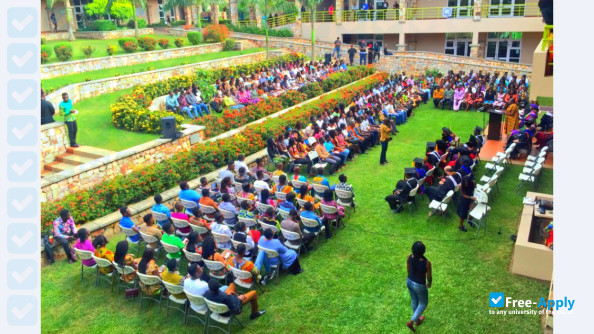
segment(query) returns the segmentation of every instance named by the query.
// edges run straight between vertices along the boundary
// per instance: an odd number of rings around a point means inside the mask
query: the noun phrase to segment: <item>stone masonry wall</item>
[[[61,88],[47,95],[46,100],[57,106],[61,101],[61,94],[67,92],[74,103],[84,99],[118,91],[138,85],[146,84],[161,81],[169,78],[173,76],[192,74],[196,69],[206,69],[221,68],[256,62],[264,60],[266,56],[265,51],[251,54],[232,57],[169,68],[103,79],[72,84]]]
[[[127,37],[135,37],[135,29],[125,29],[127,30],[103,31],[79,31],[75,32],[75,37],[82,39],[117,39]],[[154,34],[153,28],[140,28],[139,31],[139,35],[143,35]]]
[[[43,33],[42,31],[41,37],[46,39],[47,41],[66,40],[69,38],[68,32],[47,33]]]
[[[378,70],[393,73],[405,71],[408,74],[418,74],[425,73],[425,69],[436,69],[445,74],[452,69],[455,72],[462,71],[469,72],[470,70],[486,72],[512,72],[520,76],[524,74],[530,77],[532,73],[532,69],[530,65],[504,62],[479,58],[456,56],[427,52],[397,52],[390,56],[385,56],[381,58],[379,63],[375,66]]]
[[[172,141],[168,139],[158,139],[78,166],[72,169],[68,170],[43,178],[41,182],[41,202],[56,200],[63,198],[64,196],[82,189],[87,189],[97,184],[121,174],[125,175],[132,172],[133,170],[160,162],[169,158],[175,153],[189,150],[191,145],[191,136],[198,135],[204,139],[203,126],[191,126],[182,131],[184,136]]]
[[[80,60],[67,62],[47,64],[41,67],[41,79],[48,79],[61,76],[78,73],[131,65],[148,63],[156,61],[199,55],[207,53],[219,52],[223,50],[223,43],[215,43],[201,45],[167,49],[148,52],[140,52],[115,56]]]
[[[61,122],[55,122],[53,123],[42,125],[40,137],[41,145],[41,170],[43,170],[46,163],[49,163],[55,160],[56,156],[60,155],[66,152],[67,148],[70,146],[68,136],[68,132],[65,123]]]

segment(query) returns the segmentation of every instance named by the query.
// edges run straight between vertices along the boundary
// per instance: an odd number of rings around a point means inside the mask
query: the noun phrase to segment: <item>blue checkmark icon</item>
[[[505,303],[505,297],[503,293],[501,292],[493,292],[489,294],[489,305],[492,307],[503,307]]]

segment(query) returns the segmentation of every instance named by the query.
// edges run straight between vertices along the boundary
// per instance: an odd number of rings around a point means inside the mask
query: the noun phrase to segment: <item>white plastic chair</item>
[[[259,288],[262,293],[263,291],[258,283],[256,278],[254,278],[251,272],[239,269],[232,266],[231,265],[231,270],[235,278],[234,282],[237,286],[245,289],[249,291],[250,290],[255,286]],[[251,283],[248,283],[242,280],[248,280],[246,279],[251,279]]]
[[[208,234],[209,232],[207,228],[203,226],[193,225],[195,224],[189,224],[190,228],[194,231],[201,235]]]
[[[234,319],[243,329],[244,326],[234,314],[232,314],[229,316],[223,316],[222,314],[228,313],[229,309],[227,305],[214,302],[207,299],[204,299],[210,312],[210,319],[217,323],[222,324],[227,326],[227,329],[220,327],[215,324],[214,326],[211,321],[207,321],[207,332],[209,332],[211,327],[213,327],[221,330],[228,334],[230,334],[231,330],[231,323]]]
[[[215,232],[211,232],[217,244],[218,248],[225,250],[229,250],[230,246],[223,245],[226,244],[230,244],[231,242],[231,238],[229,235],[225,234],[220,234]]]
[[[81,259],[81,283],[83,279],[83,275],[84,267],[86,267],[90,269],[96,269],[97,265],[98,264],[95,264],[91,266],[87,266],[83,264],[82,260],[93,260],[93,252],[84,250],[81,250],[77,248],[73,248],[78,258]],[[90,274],[97,275],[96,270],[94,270],[90,272],[92,273]]]
[[[213,218],[208,217],[209,214],[213,214],[217,212],[217,211],[214,207],[206,205],[201,205],[200,207],[204,215],[203,214],[203,218],[209,221],[213,221],[215,219]]]
[[[354,201],[354,196],[353,192],[338,189],[334,189],[337,196],[337,204],[338,204],[346,208],[349,208],[348,213],[349,211],[349,216],[348,216],[350,219],[351,211],[355,211],[356,205]]]
[[[185,324],[187,327],[190,318],[194,318],[199,320],[202,325],[204,325],[204,333],[207,329],[208,315],[208,308],[205,301],[204,297],[192,294],[186,291],[184,291],[188,300],[190,304],[187,310],[185,320]],[[189,313],[193,312],[203,317],[196,316]]]
[[[295,250],[298,254],[299,256],[301,248],[303,245],[302,238],[300,234],[298,233],[281,228],[281,232],[285,239],[284,245],[288,248]],[[291,243],[291,241],[298,242],[298,244]]]
[[[291,185],[292,185],[294,189],[300,189],[303,185],[307,185],[307,182],[305,182],[297,180],[291,180]]]
[[[169,220],[169,219],[166,214],[160,213],[162,212],[151,211],[151,213],[156,221],[165,221]]]
[[[141,240],[140,236],[137,241],[132,241],[130,237],[139,236],[139,233],[132,229],[133,228],[128,228],[121,226],[119,226],[122,231],[126,236],[126,241],[130,244],[132,244],[136,246],[137,250],[137,258],[141,250],[140,249]]]
[[[237,200],[240,205],[244,202],[247,201],[250,207],[253,206],[254,202],[253,200],[248,199],[240,197],[237,197]]]
[[[231,242],[232,244],[234,249],[238,249],[236,248],[241,244],[243,244],[246,248],[246,253],[247,253],[251,252],[252,248],[252,246],[250,244],[242,242],[232,239],[231,238]]]
[[[238,217],[238,220],[245,223],[247,228],[249,229],[257,225],[257,221],[254,219],[250,218]]]
[[[320,207],[323,214],[332,214],[336,215],[336,218],[331,220],[329,218],[329,222],[330,226],[333,226],[335,230],[339,227],[339,225],[341,222],[337,207],[327,205],[320,203]]]
[[[155,243],[160,244],[160,240],[157,238],[151,235],[144,233],[142,232],[143,231],[139,232],[140,236],[145,243],[147,248],[153,248],[149,245]],[[159,254],[162,248],[160,245],[156,250],[155,248],[155,255],[157,259],[159,256]]]
[[[296,198],[297,201],[300,208],[304,208],[305,204],[305,203],[309,202],[299,198]]]
[[[278,212],[279,214],[283,220],[288,218],[289,216],[289,211],[284,210],[280,210],[280,208]]]
[[[169,244],[166,243],[161,240],[161,244],[163,248],[166,252],[167,253],[166,257],[169,259],[175,258],[170,254],[176,254],[180,252],[180,248],[178,246]]]
[[[454,190],[450,190],[446,195],[442,201],[438,201],[434,200],[429,204],[429,208],[433,211],[428,215],[427,222],[433,215],[437,214],[441,214],[443,216],[443,220],[444,224],[446,223],[445,219],[447,213],[448,205],[451,201],[454,194]]]
[[[217,261],[208,260],[203,258],[203,263],[204,261],[205,265],[209,270],[209,276],[220,280],[225,280],[225,275],[216,275],[212,272],[221,270],[226,267],[221,262]]]
[[[476,236],[477,238],[481,228],[483,228],[484,233],[486,236],[487,222],[487,215],[491,208],[488,205],[488,194],[483,191],[479,189],[475,189],[474,196],[477,200],[477,204],[470,212],[467,218],[467,221],[475,225],[477,229]]]
[[[234,228],[235,225],[228,224],[227,221],[229,219],[234,219],[237,223],[237,214],[234,213],[230,211],[223,209],[219,209],[219,211],[222,215],[225,221],[224,220],[225,225],[227,225],[232,228]]]
[[[264,203],[258,202],[257,207],[261,213],[263,213],[267,212],[268,208],[272,208],[274,210],[276,209],[272,206]]]
[[[276,198],[279,202],[287,200],[286,199],[286,193],[285,193],[281,191],[277,191],[276,193],[275,191],[275,196]]]
[[[100,258],[94,255],[92,255],[92,257],[95,261],[97,266],[96,267],[96,286],[100,286],[100,280],[102,279],[108,282],[111,286],[112,292],[113,290],[113,267],[112,263],[108,260],[106,259]],[[112,268],[112,271],[108,273],[103,273],[100,268]],[[101,276],[106,276],[104,277]]]
[[[263,232],[266,229],[272,229],[275,234],[278,233],[278,228],[274,225],[268,224],[263,222],[259,220],[258,221],[259,226],[260,224],[260,228]]]
[[[540,164],[535,166],[533,170],[529,173],[525,174],[526,173],[522,173],[519,175],[519,179],[520,183],[517,189],[516,188],[516,193],[523,187],[525,183],[532,183],[533,185],[533,189],[536,189],[537,185],[538,177],[540,174],[542,169],[542,165]]]
[[[129,275],[136,272],[134,268],[130,266],[125,265],[127,266],[120,267],[116,262],[112,263],[112,264],[114,268],[117,273],[117,279],[118,279],[116,287],[116,292],[119,292],[120,287],[123,286],[129,288],[135,288],[136,286],[136,277],[130,282],[124,282],[122,278],[122,275]]]
[[[189,222],[185,220],[174,218],[172,216],[171,220],[176,229],[176,232],[175,232],[177,235],[185,237],[189,235],[189,233],[188,232],[184,233],[180,231],[180,229],[189,227]]]
[[[184,247],[182,250],[185,256],[189,263],[193,263],[202,261],[202,257],[201,254],[191,252],[187,251]]]
[[[312,186],[314,190],[315,194],[315,198],[321,200],[323,195],[325,191],[329,189],[327,186],[316,183],[312,183]]]
[[[279,258],[279,255],[277,251],[271,249],[265,248],[260,245],[259,246],[258,245],[259,251],[263,251],[265,252],[268,259],[270,259]],[[280,258],[277,265],[272,265],[271,263],[270,267],[274,272],[275,270],[275,277],[279,278],[280,272],[281,263]]]
[[[325,226],[323,225],[319,226],[321,225],[315,220],[303,217],[300,217],[302,223],[305,227],[312,228],[312,229],[319,228],[317,232],[314,233],[314,234],[316,238],[316,248],[319,243],[319,239],[321,232],[325,231]]]
[[[142,274],[138,272],[137,274],[140,282],[147,286],[151,286],[162,283],[161,278],[157,276],[151,275]],[[162,289],[159,294],[159,298],[145,294],[141,288],[139,293],[140,299],[140,308],[142,311],[143,301],[145,299],[152,300],[159,303],[159,309],[161,308],[162,296]]]
[[[279,183],[279,177],[281,176],[277,175],[273,175],[272,178],[273,181],[275,185]]]
[[[181,199],[181,201],[184,206],[186,210],[186,211],[190,212],[196,207],[198,207],[198,204],[192,201],[188,201],[188,200]]]
[[[416,196],[420,187],[420,183],[418,183],[416,187],[412,190],[410,192],[407,198],[406,204],[407,204],[409,209],[409,213],[412,215],[414,209],[413,208],[413,204],[414,206],[415,210],[417,206],[416,201]]]
[[[178,294],[184,293],[183,287],[182,285],[172,284],[165,281],[161,281],[165,287],[165,288],[169,293],[169,295],[166,307],[167,311],[166,312],[166,317],[168,319],[169,309],[172,308],[181,312],[184,314],[184,319],[185,319],[187,304],[187,298],[178,298],[173,295]],[[169,306],[171,301],[177,304],[182,307]]]

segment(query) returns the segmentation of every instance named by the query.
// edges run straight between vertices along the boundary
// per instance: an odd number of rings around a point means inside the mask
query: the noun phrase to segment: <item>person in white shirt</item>
[[[254,183],[254,187],[257,188],[266,189],[270,191],[270,189],[269,184],[265,181],[264,180],[264,174],[262,171],[258,171],[256,174],[257,179]]]
[[[247,172],[250,175],[254,174],[250,172],[248,167],[246,163],[244,162],[245,158],[244,155],[240,154],[237,156],[237,160],[234,163],[236,173],[237,172],[239,172],[240,167],[244,167]]]
[[[215,233],[226,235],[227,235],[231,238],[232,238],[232,234],[228,226],[224,225],[223,221],[224,221],[223,215],[218,212],[214,214],[214,220],[211,224],[211,231]],[[231,248],[231,242],[229,241],[230,242],[219,243],[217,242],[218,247],[222,249],[226,249]]]
[[[229,177],[233,183],[234,181],[235,183],[233,171],[235,171],[235,164],[233,161],[229,161],[227,164],[227,169],[219,171],[219,177],[222,181],[225,177]]]
[[[199,279],[202,273],[202,269],[198,265],[197,263],[192,263],[187,270],[187,276],[183,283],[184,292],[191,294],[191,295],[202,296],[208,291],[208,283]],[[194,311],[199,312],[205,311],[207,308],[206,304],[199,305],[195,305],[190,302],[190,306]]]

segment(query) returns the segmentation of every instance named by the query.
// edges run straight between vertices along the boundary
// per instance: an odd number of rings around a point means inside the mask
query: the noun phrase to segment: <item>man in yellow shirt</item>
[[[382,151],[381,149],[380,160],[380,165],[384,165],[389,162],[386,158],[387,149],[388,147],[388,143],[391,139],[391,126],[390,122],[391,122],[389,118],[385,118],[380,128],[380,140]]]
[[[438,107],[440,103],[443,98],[444,93],[444,89],[442,87],[438,87],[434,90],[433,95],[433,101],[435,108],[439,108]]]

